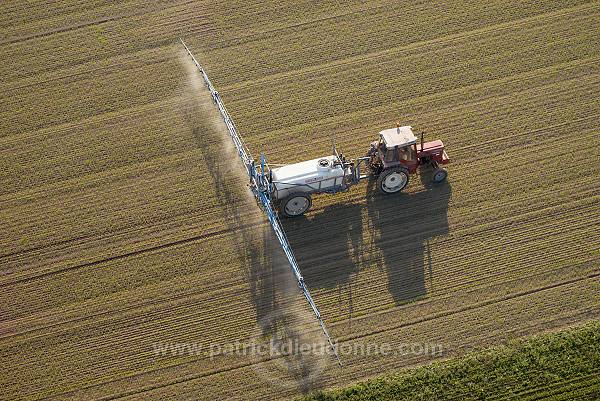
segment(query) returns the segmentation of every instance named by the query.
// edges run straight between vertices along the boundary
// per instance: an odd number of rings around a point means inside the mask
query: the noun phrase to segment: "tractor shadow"
[[[283,220],[283,225],[309,288],[337,289],[340,293],[340,307],[348,308],[348,316],[352,318],[352,278],[360,269],[373,268],[386,273],[388,290],[397,305],[416,300],[427,294],[426,277],[431,281],[433,273],[432,259],[429,248],[430,239],[448,233],[448,206],[451,196],[451,185],[447,182],[437,184],[431,183],[431,172],[426,170],[415,176],[411,176],[411,180],[421,180],[423,188],[419,191],[389,195],[382,194],[377,190],[375,180],[368,181],[366,187],[366,203],[336,204],[327,207],[317,214],[310,216]],[[419,185],[413,182],[412,186]]]
[[[432,256],[430,250],[430,240],[435,237],[444,235],[449,233],[448,214],[448,207],[451,197],[451,186],[448,181],[437,184],[431,181],[432,171],[426,170],[419,173],[419,178],[413,177],[421,180],[423,189],[419,191],[392,195],[381,194],[375,187],[375,180],[367,183],[367,205],[368,224],[373,236],[370,244],[380,252],[376,261],[378,269],[385,269],[388,281],[388,290],[397,305],[417,300],[427,295],[426,282],[432,283],[433,271]]]

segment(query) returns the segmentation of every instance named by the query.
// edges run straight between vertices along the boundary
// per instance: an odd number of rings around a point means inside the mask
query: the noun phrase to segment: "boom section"
[[[340,358],[323,321],[320,313],[306,285],[295,257],[272,203],[272,185],[266,174],[268,168],[264,156],[260,157],[260,173],[255,162],[241,138],[228,112],[223,103],[219,94],[215,89],[205,71],[195,58],[181,38],[180,40],[195,65],[199,70],[212,97],[219,110],[233,143],[249,177],[249,185],[259,205],[264,210],[270,224],[289,262],[290,267],[304,296],[313,312],[330,347],[340,366],[342,366]]]

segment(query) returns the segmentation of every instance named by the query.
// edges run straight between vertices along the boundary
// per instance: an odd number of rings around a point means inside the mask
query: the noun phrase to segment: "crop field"
[[[366,378],[600,318],[600,168],[600,1],[409,1],[227,1],[46,1],[0,3],[0,354],[0,399],[272,399],[297,397],[309,391],[347,385]],[[312,210],[303,218],[284,220],[284,227],[316,303],[340,351],[384,343],[395,351],[407,344],[436,345],[442,352],[380,353],[342,352],[342,369],[330,355],[290,356],[228,350],[268,344],[274,336],[322,343],[318,325],[292,278],[269,230],[247,194],[232,152],[223,142],[222,127],[177,39],[182,37],[209,74],[254,157],[264,151],[270,163],[291,163],[331,153],[331,139],[349,158],[363,156],[379,131],[400,122],[426,132],[426,139],[443,139],[451,160],[447,184],[431,185],[427,173],[413,176],[406,192],[389,197],[377,194],[372,182],[361,183],[346,193],[315,197]]]
[[[315,401],[368,400],[396,400],[465,399],[480,399],[485,398],[531,400],[548,399],[557,400],[597,400],[600,396],[600,352],[598,348],[600,344],[598,321],[594,321],[579,327],[574,327],[555,333],[546,333],[529,337],[525,340],[511,341],[506,345],[495,347],[425,366],[403,370],[398,373],[383,375],[342,389],[315,392],[302,399]]]

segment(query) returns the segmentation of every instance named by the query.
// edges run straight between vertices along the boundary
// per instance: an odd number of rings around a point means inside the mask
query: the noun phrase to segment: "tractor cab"
[[[415,171],[418,166],[417,147],[417,140],[410,126],[404,126],[385,130],[379,133],[379,141],[372,143],[370,155],[372,159],[371,163],[380,165],[381,170],[399,165],[404,165],[411,173]]]

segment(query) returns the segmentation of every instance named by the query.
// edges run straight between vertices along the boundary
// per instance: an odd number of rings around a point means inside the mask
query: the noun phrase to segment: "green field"
[[[379,196],[368,182],[340,195],[316,197],[307,217],[283,222],[308,286],[332,336],[342,346],[438,344],[445,359],[536,334],[600,319],[600,205],[598,155],[600,151],[600,1],[466,1],[401,3],[393,1],[228,1],[87,1],[41,1],[0,3],[0,249],[0,399],[264,399],[293,398],[315,390],[344,386],[392,371],[430,363],[440,356],[342,354],[343,369],[329,356],[302,358],[222,354],[210,355],[210,349],[238,344],[267,344],[275,332],[319,342],[318,325],[293,283],[267,227],[242,191],[244,183],[233,171],[231,154],[224,150],[213,110],[203,105],[178,38],[182,37],[206,69],[255,158],[263,151],[271,163],[291,163],[329,154],[333,137],[346,156],[362,157],[380,130],[403,123],[445,142],[450,159],[448,184],[432,186],[425,175],[412,177],[406,192],[390,197]],[[157,353],[157,344],[193,344],[200,352]]]
[[[389,400],[476,399],[569,400],[590,400],[600,398],[600,324],[596,322],[584,326],[558,333],[547,334],[524,341],[470,354],[456,359],[419,368],[392,376],[386,376],[339,390],[315,393],[302,399],[315,401],[354,400]]]

